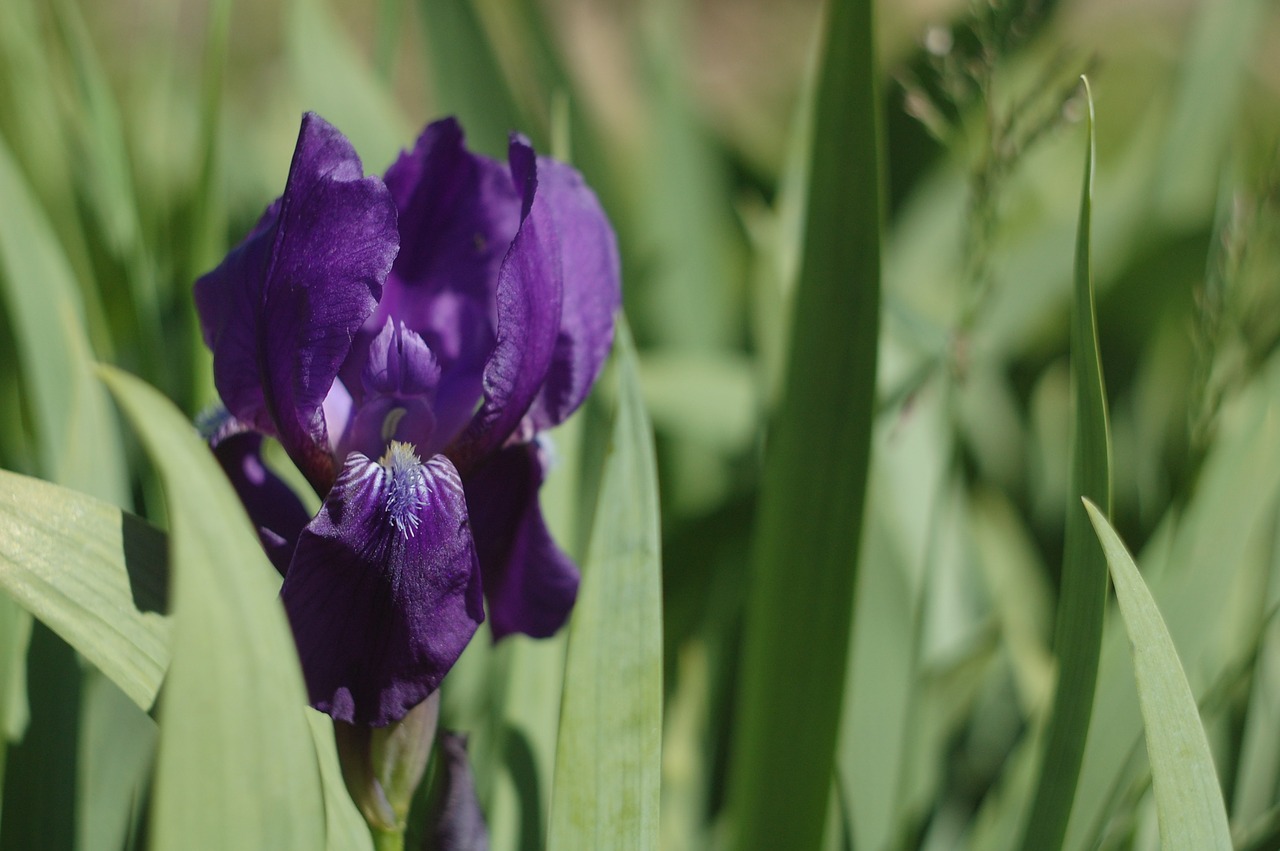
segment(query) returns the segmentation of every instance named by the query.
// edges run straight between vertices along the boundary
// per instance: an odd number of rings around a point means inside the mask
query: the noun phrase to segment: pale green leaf
[[[1163,618],[1124,544],[1097,507],[1085,499],[1086,510],[1103,547],[1130,643],[1158,813],[1162,846],[1166,851],[1189,851],[1230,850],[1232,846],[1223,797],[1196,702]]]
[[[0,587],[110,677],[141,709],[150,709],[169,662],[170,623],[164,615],[167,569],[163,535],[143,521],[103,501],[38,480],[0,470]]]
[[[1273,358],[1257,381],[1251,382],[1221,414],[1217,441],[1203,463],[1188,503],[1169,515],[1165,528],[1152,539],[1163,543],[1143,552],[1144,577],[1176,642],[1193,686],[1201,696],[1208,685],[1202,672],[1222,670],[1224,661],[1213,652],[1242,565],[1247,564],[1250,539],[1274,529],[1276,499],[1280,492],[1280,441],[1276,440],[1277,402],[1280,398],[1280,359]],[[1073,851],[1095,849],[1131,761],[1130,756],[1141,741],[1142,722],[1125,633],[1114,620],[1108,627],[1098,676],[1097,704],[1106,707],[1106,723],[1095,724],[1090,730],[1064,847]]]
[[[79,789],[76,823],[77,851],[119,851],[136,831],[147,796],[158,733],[157,724],[111,681],[98,672],[89,672],[84,680],[77,778]]]
[[[333,720],[326,715],[314,710],[308,710],[306,716],[316,749],[324,798],[327,851],[372,851],[372,840],[368,826],[349,794],[343,777],[335,742]]]
[[[620,323],[616,358],[619,381],[619,401],[612,441],[606,461],[582,585],[570,625],[552,796],[548,848],[555,849],[619,847],[657,849],[662,725],[662,642],[659,504],[651,428],[643,407],[634,353],[627,328]]]
[[[151,387],[126,373],[103,367],[101,375],[139,435],[163,482],[171,525],[173,658],[160,707],[160,735],[151,829],[152,849],[225,849],[229,851],[313,851],[324,843],[324,804],[314,744],[306,717],[306,692],[286,616],[278,598],[279,577],[266,558],[239,501],[214,458],[179,411]]]

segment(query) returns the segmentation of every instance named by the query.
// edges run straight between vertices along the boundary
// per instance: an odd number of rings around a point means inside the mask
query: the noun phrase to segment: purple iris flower
[[[213,351],[215,384],[232,419],[213,439],[214,448],[284,579],[281,594],[290,618],[313,705],[344,722],[380,726],[397,720],[436,689],[484,618],[486,597],[493,635],[549,636],[565,622],[575,598],[580,574],[548,534],[536,497],[547,469],[537,434],[563,421],[587,396],[611,345],[620,288],[616,238],[592,191],[571,167],[537,155],[524,138],[512,136],[507,165],[466,150],[460,126],[452,119],[432,123],[381,179],[366,175],[349,141],[320,117],[304,115],[285,189],[242,243],[194,286],[205,341]],[[261,435],[275,436],[324,501],[318,514],[310,519],[293,494],[261,463]]]

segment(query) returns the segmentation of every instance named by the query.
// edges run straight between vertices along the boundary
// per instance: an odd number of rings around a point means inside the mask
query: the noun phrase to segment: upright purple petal
[[[209,437],[210,446],[245,508],[272,563],[282,575],[287,571],[299,535],[310,519],[308,512],[292,489],[266,466],[261,455],[263,434],[245,429],[243,424],[229,419]]]
[[[377,311],[364,328],[364,338],[377,334],[388,316],[402,322],[421,335],[439,359],[444,372],[437,416],[451,437],[468,422],[481,395],[481,374],[495,340],[497,271],[520,223],[520,197],[505,166],[489,158],[471,153],[464,147],[462,130],[454,119],[448,119],[429,124],[411,151],[403,153],[386,173],[386,183],[397,205],[402,246]],[[347,369],[356,369],[361,365],[355,361]]]
[[[616,236],[595,195],[575,169],[546,157],[538,158],[538,193],[546,202],[556,229],[562,261],[564,297],[561,321],[552,362],[544,384],[529,413],[537,430],[560,424],[583,402],[600,372],[612,344],[615,314],[621,305],[620,266]]]
[[[522,421],[546,379],[553,357],[560,325],[563,290],[560,253],[552,213],[538,191],[537,162],[531,146],[522,138],[512,137],[509,154],[513,180],[522,188],[522,223],[499,272],[497,299],[498,328],[496,345],[484,368],[482,405],[449,452],[465,473],[480,459],[501,447]]]
[[[422,464],[407,445],[395,443],[381,463],[352,453],[316,517],[302,533],[281,594],[292,625],[312,704],[340,721],[380,727],[399,719],[436,689],[484,618],[476,555],[461,484],[452,463],[439,454]]]
[[[322,405],[357,333],[375,307],[398,248],[395,207],[387,188],[377,177],[364,177],[359,159],[344,135],[310,112],[303,119],[284,194],[268,210],[249,237],[214,270],[197,281],[194,293],[205,337],[213,351],[215,383],[227,407],[238,418],[279,437],[292,458],[322,493],[332,480],[334,470]]]
[[[551,636],[566,622],[576,598],[580,575],[572,560],[558,548],[547,529],[537,496],[545,474],[536,443],[508,446],[474,471],[466,481],[467,504],[477,546],[486,597],[489,603],[490,628],[496,640],[517,631],[538,638]]]
[[[436,431],[436,420],[432,405],[441,370],[431,350],[416,333],[388,318],[383,330],[370,342],[361,380],[365,398],[339,444],[343,453],[354,451],[376,456],[392,440],[410,443],[429,454],[437,448],[432,442]]]

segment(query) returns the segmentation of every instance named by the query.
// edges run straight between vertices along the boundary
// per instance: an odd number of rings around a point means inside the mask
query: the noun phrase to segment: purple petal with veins
[[[517,631],[534,637],[549,637],[565,623],[576,599],[580,576],[572,560],[557,547],[546,526],[537,497],[545,472],[536,443],[512,445],[500,451],[466,479],[466,496],[479,556],[485,594],[489,602],[490,628],[496,640]]]
[[[560,424],[583,402],[600,373],[613,341],[614,315],[621,306],[620,265],[616,237],[596,197],[576,170],[549,158],[538,157],[538,195],[544,199],[558,236],[563,274],[563,309],[552,361],[544,383],[529,413],[539,431]]]
[[[448,452],[464,473],[485,456],[497,450],[516,431],[544,383],[553,358],[560,323],[563,292],[560,251],[551,211],[538,193],[537,162],[531,146],[520,137],[512,137],[509,154],[513,180],[523,191],[521,226],[502,265],[498,282],[498,331],[496,345],[484,368],[482,405]]]
[[[224,402],[235,417],[276,436],[319,492],[325,493],[335,473],[323,405],[356,334],[375,307],[398,249],[395,206],[385,185],[377,177],[364,177],[359,159],[343,134],[310,112],[303,119],[284,194],[266,212],[250,236],[215,269],[195,282],[195,299],[205,339],[213,351],[215,384]]]
[[[484,618],[478,565],[461,484],[454,466],[440,454],[422,463],[408,445],[395,443],[380,463],[352,452],[316,518],[303,531],[281,595],[290,618],[312,704],[338,720],[380,727],[400,718],[436,689]]]

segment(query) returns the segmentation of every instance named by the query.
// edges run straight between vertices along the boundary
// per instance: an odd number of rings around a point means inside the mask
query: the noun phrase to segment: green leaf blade
[[[325,810],[315,746],[305,713],[306,693],[287,619],[278,598],[278,581],[236,496],[213,457],[180,412],[150,386],[122,372],[104,367],[101,375],[142,440],[165,487],[171,525],[173,659],[160,708],[160,733],[151,829],[151,848],[250,850],[323,848]]]
[[[0,217],[0,297],[4,297],[22,372],[22,385],[37,441],[41,475],[59,483],[126,506],[128,490],[115,418],[102,389],[92,374],[90,348],[82,325],[83,306],[73,272],[53,230],[4,143],[0,139],[0,197],[5,198],[7,213]]]
[[[150,709],[169,663],[170,622],[163,612],[167,571],[163,533],[102,500],[32,478],[0,470],[0,587],[110,677],[142,710]]]
[[[883,169],[880,111],[871,4],[866,0],[830,3],[813,132],[807,215],[784,394],[767,446],[754,546],[754,576],[748,599],[729,793],[737,849],[819,848],[826,822],[849,648],[872,430],[881,284]]]
[[[652,433],[642,400],[634,351],[626,326],[620,324],[617,345],[620,394],[610,456],[606,459],[598,506],[578,599],[569,628],[548,840],[549,849],[620,847],[655,850],[658,846],[663,682],[659,502]]]
[[[1083,512],[1073,501],[1068,503],[1062,576],[1053,646],[1059,661],[1059,674],[1046,740],[1045,753],[1022,847],[1027,851],[1056,851],[1062,846],[1078,782],[1092,712],[1101,650],[1107,586],[1106,561]],[[1084,80],[1088,108],[1086,157],[1076,247],[1070,335],[1072,391],[1075,412],[1069,496],[1089,498],[1107,512],[1111,511],[1110,435],[1096,324],[1091,263],[1092,184],[1094,160],[1093,98]]]
[[[1224,801],[1198,707],[1169,632],[1151,594],[1125,546],[1100,510],[1086,499],[1085,508],[1105,552],[1123,621],[1129,636],[1157,808],[1162,846],[1167,851],[1229,851],[1232,845]]]

